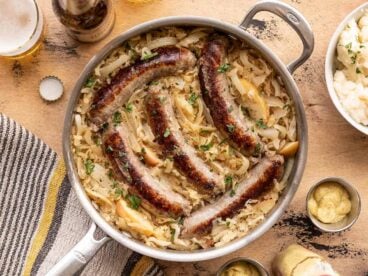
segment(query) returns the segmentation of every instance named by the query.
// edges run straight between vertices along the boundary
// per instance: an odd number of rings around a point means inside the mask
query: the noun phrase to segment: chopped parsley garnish
[[[127,162],[125,162],[123,168],[124,170],[128,171],[130,167],[129,163]]]
[[[107,146],[105,150],[107,154],[108,153],[112,153],[113,152],[113,148],[111,146]]]
[[[208,134],[212,132],[210,130],[202,129],[200,130],[200,134]]]
[[[181,217],[178,219],[178,224],[181,225],[183,225],[184,219],[185,218]]]
[[[355,53],[352,49],[352,42],[351,42],[349,43],[344,46],[347,50],[349,55],[351,55],[350,57],[352,64],[355,64],[356,63],[357,55],[361,52],[359,51]]]
[[[230,196],[233,197],[235,194],[235,190],[233,188],[230,192]]]
[[[235,126],[231,124],[227,124],[226,126],[229,132],[232,133],[234,132],[235,128]]]
[[[347,44],[344,46],[348,51],[349,56],[350,54],[351,63],[354,64],[356,63],[356,60],[359,53],[360,55],[360,51],[359,51],[355,53],[352,49],[353,43],[351,42]]]
[[[352,53],[352,42],[351,42],[347,44],[346,43],[345,47],[348,51],[349,54]]]
[[[127,105],[126,103],[124,107],[125,109],[128,113],[131,113],[133,109],[133,104],[131,103],[127,103]]]
[[[140,56],[136,50],[132,49],[128,51],[128,55],[129,55],[132,61],[134,61],[138,60]]]
[[[91,88],[95,85],[96,81],[96,79],[92,77],[91,77],[88,79],[87,80],[85,84],[86,87]]]
[[[209,144],[204,144],[199,146],[202,151],[207,151],[214,145],[211,143],[207,143]]]
[[[121,157],[121,158],[126,156],[126,152],[122,151],[118,151],[118,156]]]
[[[260,119],[256,121],[256,125],[258,128],[265,129],[267,128],[267,126],[264,122],[263,119]]]
[[[142,147],[141,150],[141,154],[144,154],[142,155],[146,154],[146,149]]]
[[[258,155],[260,153],[261,149],[261,144],[259,143],[257,143],[255,149],[255,154]]]
[[[122,116],[120,112],[118,111],[116,111],[113,115],[113,116],[112,120],[115,126],[121,123],[122,121]]]
[[[156,81],[152,81],[148,84],[151,85],[156,85],[160,82]]]
[[[232,105],[228,107],[227,110],[228,112],[232,112],[234,109],[234,107]]]
[[[130,50],[134,48],[130,45],[130,43],[129,42],[125,42],[123,46],[126,50]]]
[[[133,209],[137,210],[139,207],[141,203],[141,198],[137,196],[133,195],[127,195],[127,198],[129,202],[129,206]]]
[[[174,241],[176,230],[172,228],[170,228],[171,238],[171,242],[175,242]]]
[[[109,178],[109,179],[113,179],[114,175],[113,176],[113,171],[110,169],[109,168],[107,175]]]
[[[241,110],[244,116],[248,116],[249,118],[249,111],[247,107],[243,106],[241,106]]]
[[[95,165],[92,160],[88,159],[87,159],[84,164],[85,165],[85,169],[88,176],[89,175],[93,172]]]
[[[350,57],[353,65],[354,63],[355,65],[357,57],[357,53],[355,53]]]
[[[192,105],[194,105],[196,101],[199,97],[196,93],[193,92],[193,94],[192,92],[188,100],[187,101]]]
[[[365,45],[361,45],[358,47],[362,48],[365,48]]]
[[[230,225],[230,221],[226,221],[226,226],[229,227]]]
[[[111,188],[115,189],[116,188],[117,188],[118,183],[115,181],[113,181],[113,185],[112,183]]]
[[[165,96],[160,96],[159,99],[160,103],[164,103],[167,99],[167,97]]]
[[[230,68],[230,64],[226,63],[224,64],[223,64],[220,66],[219,67],[217,70],[219,73],[223,73],[227,72]]]
[[[359,74],[361,73],[361,70],[358,68],[356,68],[356,73]]]
[[[119,197],[123,195],[124,191],[124,190],[118,187],[118,188],[115,189],[114,194],[115,192],[115,197]]]
[[[92,138],[93,142],[98,146],[100,146],[102,143],[101,138],[97,135],[93,135]]]
[[[231,186],[233,182],[233,179],[231,175],[226,175],[228,176],[225,176],[224,182],[226,186],[227,187]]]
[[[219,145],[221,145],[227,141],[227,138],[224,138],[224,139],[220,141]]]
[[[105,122],[106,123],[103,123],[101,127],[102,131],[104,131],[109,127],[109,123]]]
[[[166,128],[165,133],[164,131],[163,137],[166,138],[170,135],[171,131],[170,133],[170,129]]]
[[[141,60],[147,60],[154,57],[158,55],[158,53],[144,53],[141,58]]]
[[[290,110],[291,109],[291,105],[289,104],[285,104],[283,107],[283,109]]]

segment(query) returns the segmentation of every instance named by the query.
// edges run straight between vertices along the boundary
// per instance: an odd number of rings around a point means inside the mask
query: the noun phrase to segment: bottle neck
[[[79,15],[85,13],[89,10],[96,5],[98,0],[65,0],[65,8],[70,14],[75,15]]]

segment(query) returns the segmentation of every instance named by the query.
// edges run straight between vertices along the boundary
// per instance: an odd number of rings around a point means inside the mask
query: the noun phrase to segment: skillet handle
[[[74,275],[88,263],[97,252],[110,238],[106,236],[98,240],[94,239],[94,234],[97,228],[95,223],[92,223],[91,227],[86,234],[66,255],[54,266],[51,269],[45,276],[63,276]]]
[[[261,1],[253,6],[247,14],[243,20],[239,27],[245,30],[248,29],[254,16],[259,12],[264,11],[270,12],[278,16],[288,23],[296,32],[302,41],[303,45],[303,50],[301,56],[286,66],[290,73],[292,73],[308,59],[311,55],[313,51],[314,47],[314,36],[311,28],[304,16],[292,7],[279,1],[269,0],[265,1]]]

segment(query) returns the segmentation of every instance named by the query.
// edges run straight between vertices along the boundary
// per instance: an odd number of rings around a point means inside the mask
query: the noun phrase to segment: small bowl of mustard
[[[358,192],[351,184],[340,178],[334,177],[330,177],[321,180],[311,187],[308,193],[306,201],[307,201],[306,205],[307,213],[313,224],[321,230],[325,232],[339,232],[350,228],[355,223],[359,216],[361,209],[361,200]]]
[[[244,258],[240,257],[240,258],[231,259],[223,265],[221,266],[216,275],[217,276],[268,276],[270,275],[263,265],[256,261],[252,259],[248,258]]]

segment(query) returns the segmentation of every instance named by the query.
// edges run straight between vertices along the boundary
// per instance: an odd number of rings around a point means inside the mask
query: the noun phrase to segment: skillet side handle
[[[54,266],[51,269],[45,276],[61,276],[74,275],[88,263],[97,252],[110,238],[106,236],[97,241],[94,237],[94,234],[97,227],[95,223],[92,223],[91,227],[86,234],[66,255]]]
[[[304,16],[292,7],[279,1],[269,0],[265,1],[261,1],[253,6],[247,14],[243,20],[239,27],[245,30],[249,28],[252,20],[256,14],[262,11],[270,12],[278,16],[288,23],[296,32],[302,41],[303,45],[303,50],[301,56],[286,66],[290,73],[292,73],[308,59],[311,55],[313,51],[314,47],[314,36],[311,28]]]

